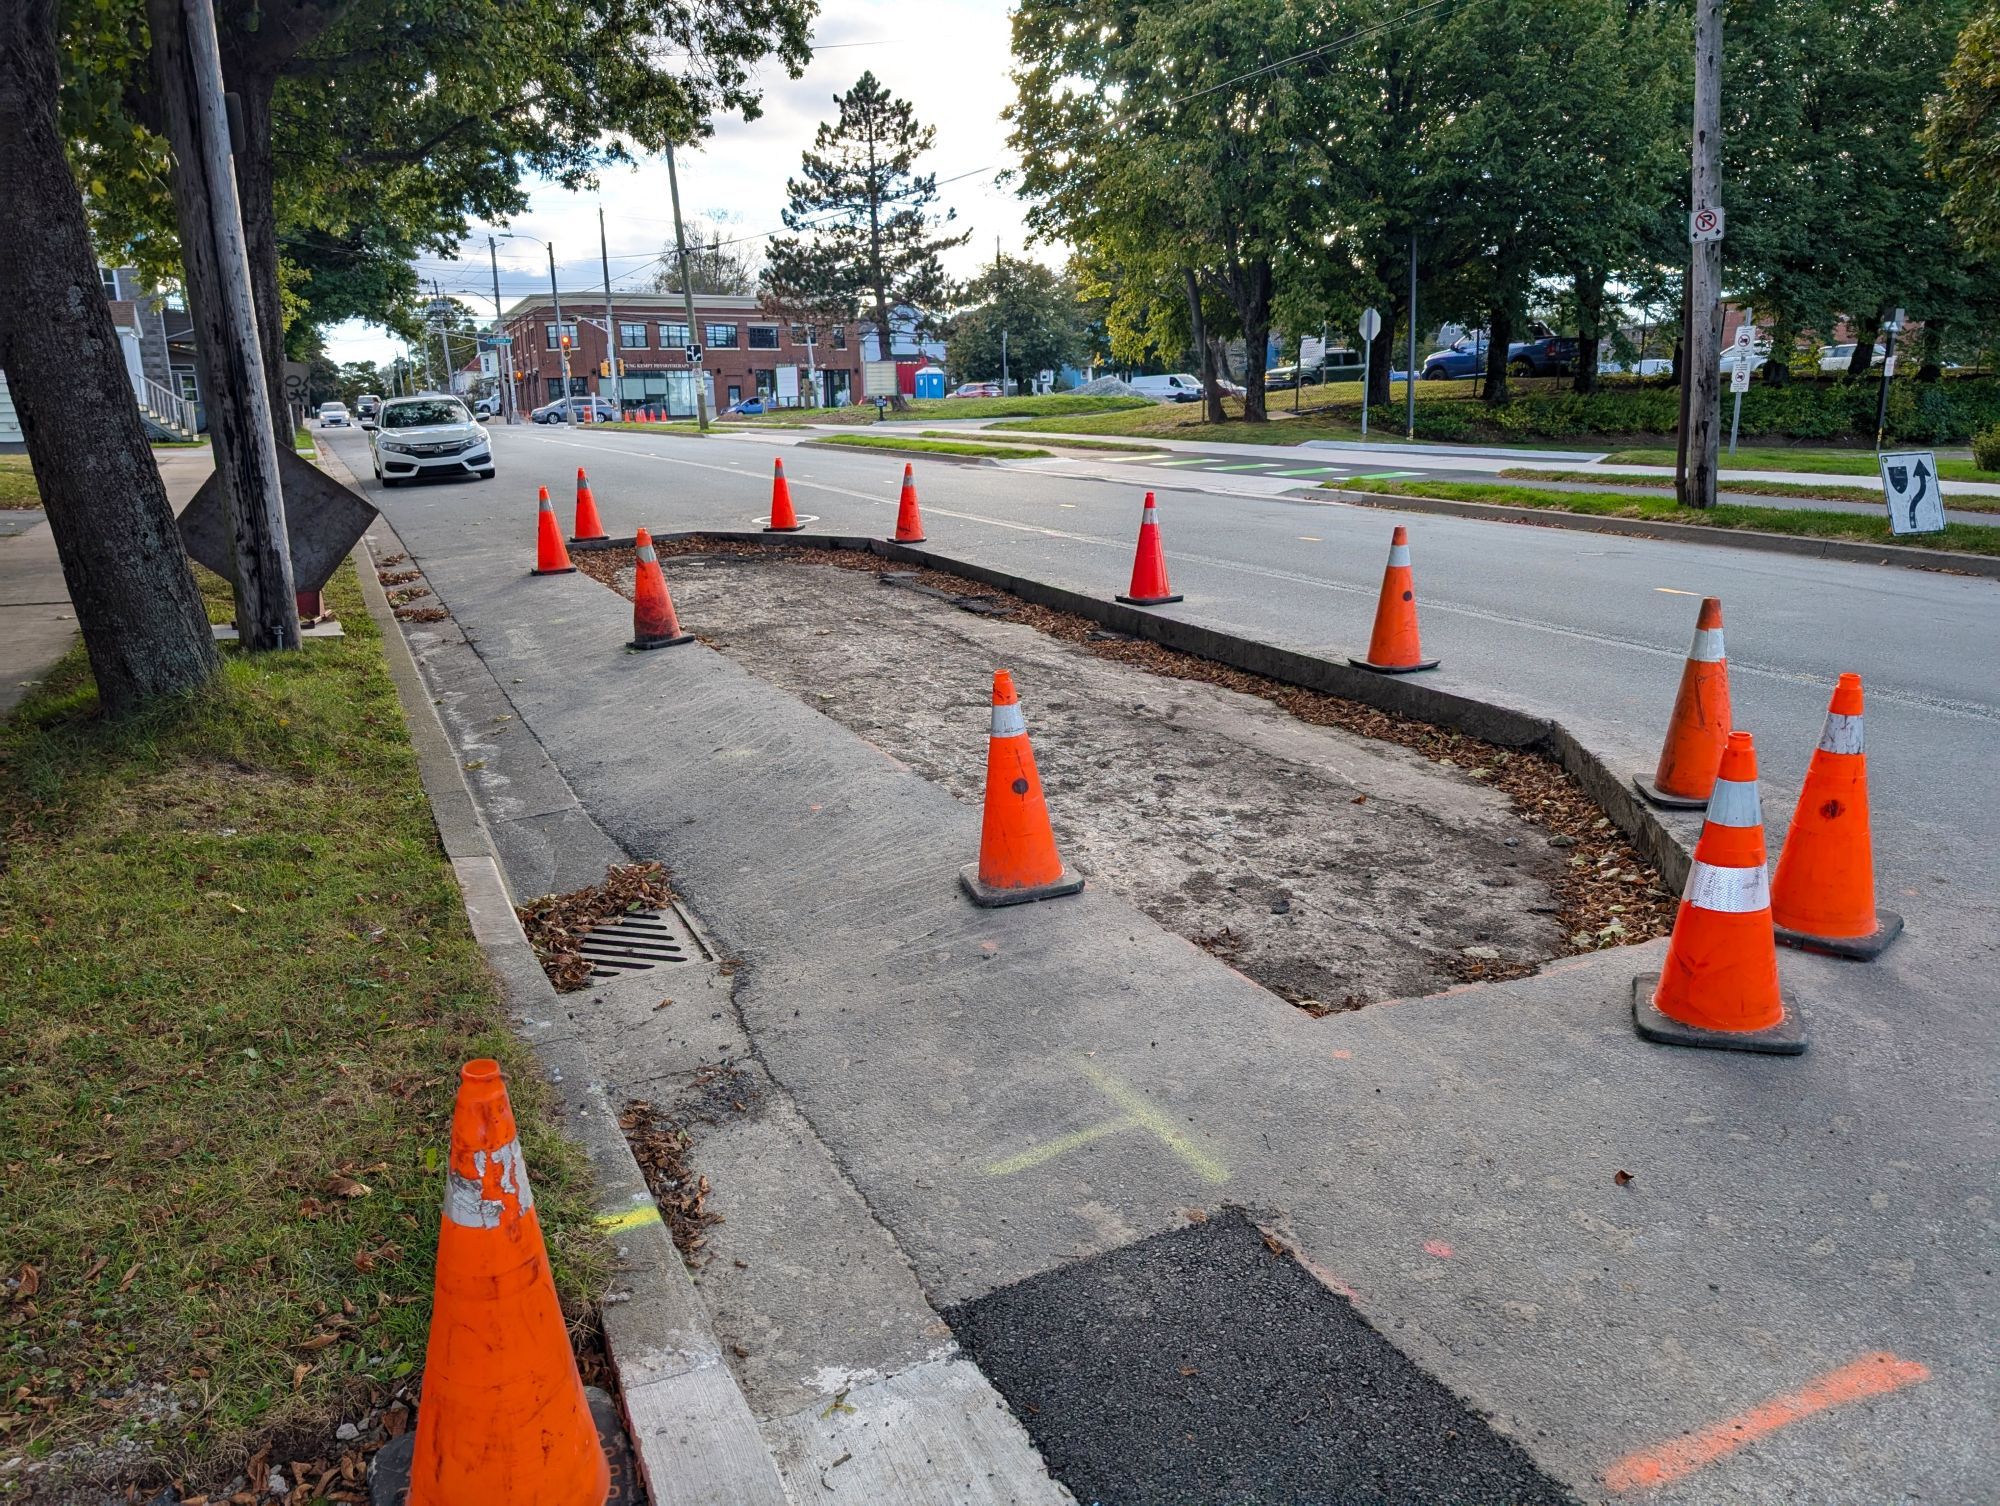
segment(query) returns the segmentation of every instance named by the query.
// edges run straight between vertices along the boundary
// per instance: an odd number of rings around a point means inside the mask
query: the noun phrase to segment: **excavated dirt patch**
[[[1063,853],[1078,869],[1302,1008],[1319,1013],[1436,991],[1463,981],[1521,976],[1552,957],[1662,934],[1673,907],[1654,874],[1560,768],[1543,756],[1510,751],[1338,698],[1290,687],[1110,633],[1079,619],[944,574],[888,570],[873,557],[827,551],[780,551],[687,540],[662,550],[683,624],[763,678],[784,687],[973,805],[982,797],[991,670],[1014,670]],[[633,555],[626,549],[577,557],[586,572],[629,595]]]

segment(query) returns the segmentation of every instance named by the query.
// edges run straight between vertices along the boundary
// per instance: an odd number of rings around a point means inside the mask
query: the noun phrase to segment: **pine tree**
[[[968,233],[943,234],[953,212],[936,213],[936,176],[916,172],[917,159],[933,146],[934,129],[919,123],[909,102],[894,98],[869,71],[846,93],[835,97],[839,119],[819,125],[812,148],[803,154],[800,175],[787,183],[789,202],[782,219],[795,235],[774,239],[768,248],[764,292],[770,304],[794,307],[861,303],[878,335],[880,359],[891,357],[892,315],[905,313],[918,339],[934,333],[949,291],[940,255],[965,243]]]

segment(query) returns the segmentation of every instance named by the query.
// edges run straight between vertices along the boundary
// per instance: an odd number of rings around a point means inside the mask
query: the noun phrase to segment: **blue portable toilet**
[[[914,372],[914,396],[919,399],[940,399],[946,397],[946,375],[943,369],[933,364],[927,364]]]

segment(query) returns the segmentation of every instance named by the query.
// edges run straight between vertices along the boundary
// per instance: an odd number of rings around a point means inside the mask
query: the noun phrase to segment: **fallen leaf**
[[[292,1376],[294,1393],[299,1391],[306,1376],[310,1374],[314,1367],[306,1363],[299,1363],[294,1366]]]
[[[1188,1222],[1196,1224],[1207,1222],[1209,1216],[1203,1208],[1191,1207],[1182,1210],[1184,1216]]]
[[[1621,1169],[1614,1174],[1614,1181],[1616,1185],[1621,1186],[1628,1185],[1633,1179],[1632,1174]]]
[[[142,1261],[133,1264],[122,1276],[118,1284],[117,1291],[121,1293],[125,1292],[143,1265]]]
[[[41,1274],[37,1268],[30,1265],[24,1265],[21,1269],[12,1300],[21,1301],[32,1297],[40,1290]]]
[[[1199,1374],[1199,1370],[1194,1367],[1181,1367],[1179,1372],[1182,1377],[1193,1377]]]
[[[338,1335],[334,1333],[320,1333],[302,1342],[297,1346],[301,1351],[314,1352],[324,1348],[338,1341]]]
[[[323,1189],[342,1198],[353,1199],[369,1195],[373,1191],[369,1186],[341,1173],[336,1173],[328,1179]]]

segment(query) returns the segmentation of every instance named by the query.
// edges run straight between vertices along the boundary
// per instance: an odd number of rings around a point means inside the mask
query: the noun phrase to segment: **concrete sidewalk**
[[[1629,1025],[1629,985],[1659,948],[1596,954],[1519,981],[1311,1020],[1094,885],[1080,897],[1003,913],[973,910],[956,891],[955,873],[977,847],[977,815],[828,720],[702,646],[631,656],[628,605],[584,577],[527,577],[520,529],[462,529],[423,501],[394,500],[397,526],[432,585],[581,805],[627,852],[664,859],[723,953],[740,960],[736,995],[759,1057],[908,1258],[932,1305],[977,1304],[997,1291],[1237,1204],[1262,1211],[1405,1354],[1483,1412],[1580,1496],[1599,1501],[1648,1473],[1683,1434],[1727,1436],[1758,1408],[1882,1353],[1899,1357],[1904,1388],[1667,1470],[1648,1499],[1681,1502],[1980,1498],[1991,1477],[1990,1417],[2000,1403],[1986,1278],[1993,1108],[1969,1014],[1955,1002],[1883,1009],[1884,972],[1788,954],[1783,970],[1803,1000],[1814,1049],[1790,1061],[1682,1053],[1640,1043]],[[653,1037],[633,1028],[624,1049],[643,1056]]]
[[[11,711],[76,641],[77,627],[53,534],[40,510],[0,513],[0,717]],[[175,512],[185,506],[213,467],[207,450],[155,450],[154,454]]]

